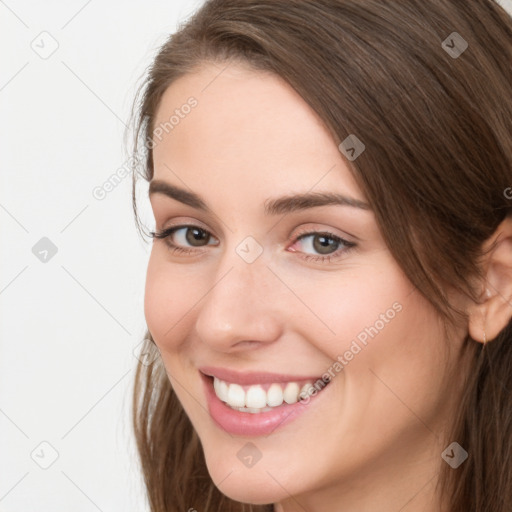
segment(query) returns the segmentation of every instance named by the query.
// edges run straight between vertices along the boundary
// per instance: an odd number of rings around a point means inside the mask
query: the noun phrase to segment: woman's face
[[[401,506],[425,496],[442,462],[440,434],[450,415],[454,387],[446,387],[446,371],[452,368],[442,324],[432,307],[409,282],[389,252],[364,195],[351,176],[346,160],[314,112],[291,87],[275,76],[232,64],[227,67],[208,64],[174,82],[165,93],[156,115],[152,190],[156,182],[184,190],[172,197],[156,189],[150,195],[157,231],[179,226],[167,239],[155,239],[148,265],[144,314],[174,389],[199,436],[212,479],[223,493],[238,501],[250,503],[280,503],[314,507],[333,503],[336,496],[360,504],[370,498]],[[250,405],[250,411],[234,410],[226,401],[237,407]]]

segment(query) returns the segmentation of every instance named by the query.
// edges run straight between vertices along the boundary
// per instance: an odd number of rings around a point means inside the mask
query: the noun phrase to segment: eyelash
[[[339,258],[335,256],[339,251],[346,253],[355,247],[356,244],[327,231],[309,231],[305,230],[297,235],[294,240],[294,243],[308,236],[317,235],[323,235],[327,238],[331,239],[345,247],[342,249],[338,249],[333,253],[329,255],[318,255],[318,256],[307,254],[300,257],[306,261],[325,262],[329,263],[334,256],[336,260]],[[172,253],[189,254],[196,252],[194,249],[186,248],[177,245],[170,241],[170,237],[174,234],[174,232],[184,228],[198,229],[198,230],[211,235],[211,233],[205,229],[195,225],[188,224],[175,226],[156,232],[151,231],[150,234],[153,239],[168,239],[165,241]],[[296,252],[300,251],[292,251]]]

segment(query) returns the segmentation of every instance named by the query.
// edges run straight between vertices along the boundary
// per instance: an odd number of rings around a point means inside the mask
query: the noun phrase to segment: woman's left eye
[[[355,242],[351,242],[329,232],[321,231],[311,231],[295,237],[292,247],[299,243],[303,243],[306,249],[311,249],[318,254],[306,254],[300,257],[307,261],[330,261],[333,255],[336,258],[356,246]],[[156,232],[150,232],[153,239],[166,239],[166,243],[171,251],[174,253],[188,254],[195,253],[197,248],[209,245],[218,245],[218,243],[211,244],[207,243],[213,238],[209,231],[194,225],[182,225],[172,227]],[[182,247],[181,246],[188,243],[196,248]],[[292,252],[302,252],[292,248]]]
[[[293,245],[304,240],[310,240],[304,243],[305,247],[313,250],[317,252],[316,255],[307,254],[301,257],[307,261],[313,260],[314,261],[329,262],[334,255],[334,259],[336,259],[351,249],[356,246],[356,244],[334,234],[329,232],[319,231],[314,231],[301,234],[296,239],[296,241]]]

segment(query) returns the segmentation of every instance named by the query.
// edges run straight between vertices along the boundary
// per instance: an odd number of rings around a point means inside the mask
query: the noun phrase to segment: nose
[[[228,352],[239,350],[250,346],[255,347],[276,341],[281,335],[285,317],[285,289],[267,265],[263,256],[249,264],[233,251],[229,257],[225,255],[222,264],[217,267],[217,271],[208,286],[208,291],[198,305],[195,327],[200,340],[214,350]]]

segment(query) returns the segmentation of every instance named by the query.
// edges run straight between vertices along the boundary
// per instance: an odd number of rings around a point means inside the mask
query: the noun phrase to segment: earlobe
[[[491,295],[488,289],[482,302],[478,303],[473,303],[469,309],[468,314],[468,328],[470,337],[474,340],[480,342],[485,343],[490,340],[489,333],[486,323],[488,314],[490,295]]]
[[[508,324],[512,317],[512,218],[506,217],[498,227],[493,235],[484,245],[484,249],[489,248],[485,253],[483,267],[485,271],[485,286],[478,302],[471,305],[468,312],[468,330],[472,339],[484,343],[493,340]]]
[[[500,332],[506,327],[512,317],[512,306],[508,300],[497,292],[489,298],[485,298],[484,302],[478,304],[474,304],[470,311],[469,320],[469,333],[472,339],[479,342],[485,343],[490,341],[497,337]]]

